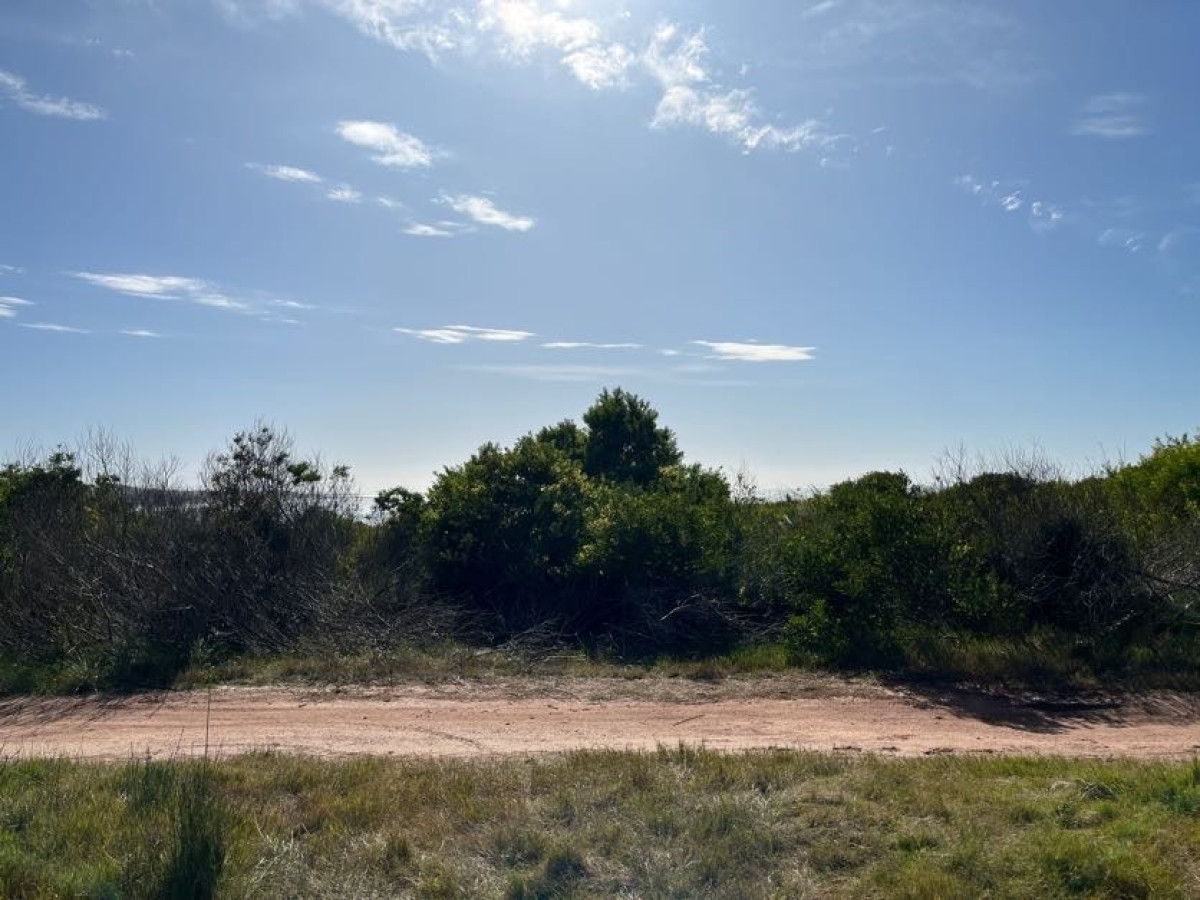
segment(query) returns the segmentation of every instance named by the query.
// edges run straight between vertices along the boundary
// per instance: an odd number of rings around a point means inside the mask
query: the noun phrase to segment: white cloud
[[[578,80],[593,90],[601,90],[628,86],[627,74],[635,60],[634,54],[624,45],[614,43],[607,46],[592,46],[567,54],[562,61]]]
[[[770,344],[762,344],[755,342],[727,342],[693,341],[695,345],[707,347],[711,352],[712,358],[731,361],[764,362],[805,361],[813,359],[812,353],[816,348]]]
[[[731,90],[714,83],[705,27],[687,30],[672,22],[659,22],[643,43],[615,39],[614,26],[592,18],[566,15],[572,0],[485,0],[444,5],[426,0],[321,0],[326,5],[371,36],[403,50],[422,52],[436,60],[450,53],[473,55],[489,50],[503,60],[520,64],[528,63],[538,51],[554,53],[576,80],[595,91],[628,87],[635,72],[648,77],[664,91],[651,123],[657,127],[690,125],[733,138],[746,152],[758,149],[797,151],[813,145],[827,147],[841,139],[824,123],[809,118],[797,125],[778,125],[756,106],[748,89]],[[359,143],[377,150],[379,161],[394,155],[394,165],[427,166],[431,163],[419,146],[406,143],[395,155],[381,148],[393,143],[392,126],[371,122],[341,123],[362,126]],[[396,131],[396,141],[417,139]],[[632,16],[620,15],[614,21],[627,22]],[[831,10],[834,4],[817,4]]]
[[[376,201],[379,205],[391,210],[402,210],[406,208],[406,206],[403,202],[387,197],[381,196],[376,198]]]
[[[511,343],[521,342],[535,336],[532,332],[507,329],[493,329],[462,325],[450,325],[434,329],[420,329],[394,328],[396,332],[413,336],[429,342],[441,344],[460,344],[477,341],[488,342]]]
[[[337,132],[343,139],[352,144],[374,151],[373,160],[385,166],[401,168],[428,168],[440,153],[416,137],[400,130],[390,123],[362,120],[346,120],[338,123]]]
[[[20,323],[20,327],[48,332],[84,334],[89,333],[85,330],[73,327],[52,323]]]
[[[665,89],[673,86],[699,84],[710,80],[706,62],[709,52],[703,28],[683,35],[679,26],[665,21],[657,26],[651,38],[649,46],[642,55],[642,64]]]
[[[953,178],[953,185],[979,199],[985,207],[997,207],[1008,213],[1013,213],[1028,207],[1028,224],[1036,232],[1049,232],[1068,222],[1067,213],[1060,205],[1043,200],[1026,201],[1023,192],[1028,184],[1022,181],[1005,185],[996,179],[986,183],[970,173]]]
[[[709,90],[698,90],[685,85],[675,85],[667,88],[659,103],[651,127],[663,128],[687,124],[702,127],[712,133],[731,137],[747,152],[762,148],[797,152],[810,147],[830,147],[845,137],[831,133],[823,122],[811,119],[799,125],[783,128],[764,122],[762,114],[754,102],[750,90],[738,89],[722,93]]]
[[[675,24],[665,23],[659,25],[642,59],[643,65],[664,89],[651,122],[651,128],[665,128],[685,125],[703,128],[711,133],[731,137],[747,152],[759,149],[771,149],[796,152],[812,146],[831,147],[844,137],[831,133],[825,123],[811,119],[798,125],[782,127],[768,121],[753,99],[753,92],[748,89],[726,90],[712,83],[706,62],[709,51],[703,29],[683,35]]]
[[[29,90],[25,79],[13,73],[0,69],[0,96],[6,97],[22,109],[39,115],[83,121],[92,121],[106,118],[107,114],[103,108],[89,103],[80,102],[61,97],[37,94]]]
[[[22,267],[0,264],[0,274],[13,275],[17,275],[24,274],[24,270]]]
[[[200,280],[175,276],[154,276],[138,274],[104,274],[85,272],[74,272],[74,277],[100,287],[127,295],[179,299],[185,294],[202,290],[207,284]]]
[[[449,237],[453,236],[454,232],[437,226],[421,223],[415,223],[404,229],[404,234],[416,237]]]
[[[1120,248],[1135,253],[1140,252],[1144,247],[1146,236],[1142,233],[1122,228],[1108,228],[1099,235],[1097,239],[1099,245]]]
[[[1143,115],[1146,99],[1143,95],[1131,91],[1092,96],[1085,104],[1082,113],[1075,121],[1071,130],[1074,135],[1098,137],[1108,139],[1124,139],[1144,136],[1150,132]]]
[[[131,330],[123,330],[119,333],[123,335],[138,338],[150,339],[164,337],[159,333],[144,329],[133,329]]]
[[[535,220],[529,217],[512,214],[499,209],[491,199],[475,195],[453,195],[443,194],[440,200],[454,210],[481,225],[496,227],[509,231],[526,232],[534,228]]]
[[[330,189],[326,194],[327,199],[337,202],[356,204],[362,202],[362,194],[358,191],[348,185],[343,184]]]
[[[834,10],[839,4],[840,0],[823,0],[805,9],[800,15],[804,18],[812,18],[824,15]]]
[[[448,52],[469,52],[475,45],[474,21],[468,12],[457,6],[432,9],[426,0],[324,0],[326,5],[358,27],[363,33],[401,50],[421,52],[435,61]]]
[[[1062,208],[1054,204],[1043,201],[1034,201],[1030,206],[1030,225],[1037,231],[1048,231],[1057,227],[1066,220],[1066,215]]]
[[[272,179],[288,182],[317,184],[323,182],[322,177],[311,171],[296,167],[284,165],[267,165],[256,163],[247,163],[246,168],[260,173]]]
[[[17,308],[22,307],[26,307],[34,305],[31,301],[16,297],[0,296],[0,318],[15,318],[17,315]]]
[[[642,349],[644,345],[637,343],[607,343],[577,342],[556,341],[541,344],[544,349],[584,349],[617,350],[627,349],[632,350]]]
[[[250,310],[250,304],[227,296],[216,286],[204,280],[175,276],[155,276],[140,274],[104,274],[85,272],[74,272],[74,277],[96,286],[119,293],[131,296],[170,300],[184,300],[199,305],[241,312]]]
[[[970,175],[959,175],[954,180],[954,184],[971,194],[978,195],[982,194],[985,190],[985,186]]]
[[[276,299],[272,301],[272,305],[288,309],[305,310],[311,310],[316,308],[314,305],[289,299]]]
[[[547,47],[562,51],[577,51],[595,43],[600,38],[600,30],[596,23],[586,18],[568,18],[557,10],[545,11],[537,0],[479,0],[476,25],[482,31],[496,33],[502,52],[521,58],[528,57],[536,48]]]

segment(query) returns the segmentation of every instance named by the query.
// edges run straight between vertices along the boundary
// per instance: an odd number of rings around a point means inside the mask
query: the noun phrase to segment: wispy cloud
[[[86,330],[54,323],[40,323],[19,323],[21,327],[34,330],[59,333],[88,334]]]
[[[806,8],[800,15],[804,18],[813,18],[822,16],[833,11],[839,4],[840,0],[822,0]]]
[[[456,367],[463,370],[543,382],[584,383],[602,383],[616,380],[627,381],[635,379],[696,387],[743,387],[749,384],[746,380],[710,377],[723,371],[720,366],[624,366],[581,364],[499,364],[495,365],[464,365]]]
[[[755,342],[730,342],[692,341],[694,345],[702,346],[710,349],[712,358],[729,361],[756,362],[788,362],[813,360],[814,347],[791,346],[778,344],[763,344]]]
[[[1098,236],[1097,241],[1102,246],[1121,248],[1132,253],[1139,253],[1145,248],[1146,234],[1125,228],[1108,228]]]
[[[639,38],[629,35],[629,14],[603,18],[568,14],[569,0],[485,0],[445,5],[413,0],[323,0],[325,5],[369,35],[402,50],[421,52],[438,61],[451,54],[478,56],[486,54],[513,64],[527,64],[540,54],[552,55],[580,83],[595,91],[627,88],[637,77],[657,85],[662,92],[651,122],[657,128],[692,126],[733,139],[745,151],[773,149],[795,152],[813,146],[827,147],[840,138],[825,123],[809,118],[794,125],[780,125],[757,106],[752,87],[727,88],[715,81],[705,26],[689,30],[670,22],[661,22]],[[380,161],[393,153],[384,146],[397,145],[396,164],[428,166],[429,160],[410,136],[378,122],[344,122],[338,129],[354,126],[358,143],[380,151]]]
[[[731,138],[747,153],[757,149],[772,149],[796,152],[812,147],[832,147],[846,136],[834,134],[824,122],[811,119],[796,125],[782,127],[770,122],[756,104],[751,90],[743,88],[728,90],[712,83],[707,63],[709,52],[704,29],[686,33],[674,24],[664,23],[657,28],[643,58],[645,66],[662,87],[663,93],[651,121],[652,128],[667,128],[685,125],[703,128],[711,133]]]
[[[375,152],[371,159],[382,165],[399,168],[429,168],[440,152],[426,144],[418,138],[401,130],[389,123],[365,120],[347,120],[337,123],[337,133],[348,142]]]
[[[199,305],[245,313],[251,309],[251,305],[244,301],[231,298],[221,291],[219,287],[205,280],[176,276],[157,276],[141,274],[108,274],[85,272],[74,272],[74,277],[98,287],[129,296],[169,300],[181,300]]]
[[[1042,231],[1055,228],[1065,220],[1066,214],[1064,210],[1055,204],[1039,200],[1030,203],[1030,225],[1036,230]]]
[[[337,202],[353,204],[359,204],[362,200],[362,194],[351,186],[345,184],[341,184],[330,189],[326,194],[327,199]]]
[[[482,225],[500,228],[507,231],[526,232],[534,228],[535,220],[526,216],[512,214],[498,208],[491,199],[476,195],[461,194],[457,195],[443,194],[439,200],[455,211]]]
[[[24,269],[21,267],[9,265],[4,265],[0,264],[0,274],[9,275],[19,275],[24,273]]]
[[[149,339],[161,338],[165,336],[160,333],[144,329],[133,329],[129,330],[123,330],[119,333],[123,335],[136,338]]]
[[[454,232],[438,226],[422,223],[414,223],[404,229],[404,234],[416,237],[452,237]]]
[[[482,365],[461,367],[470,371],[511,376],[530,380],[548,382],[592,382],[615,379],[625,379],[650,376],[647,370],[637,367],[558,364],[556,365],[532,364],[518,364],[516,365]]]
[[[31,302],[22,298],[7,296],[0,296],[0,318],[15,318],[18,314],[16,309],[35,305]]]
[[[1144,118],[1146,99],[1142,94],[1131,92],[1121,92],[1093,96],[1085,104],[1081,113],[1075,120],[1071,129],[1071,134],[1109,139],[1125,139],[1143,136],[1151,132]]]
[[[813,147],[828,148],[847,136],[832,133],[824,122],[814,119],[796,125],[783,128],[767,122],[749,90],[741,89],[726,91],[700,90],[684,85],[675,85],[666,89],[652,120],[652,127],[661,128],[689,125],[703,128],[711,133],[730,137],[747,153],[761,148],[797,152]]]
[[[604,343],[555,341],[541,344],[541,347],[547,349],[559,349],[564,350],[585,349],[608,350],[636,350],[643,349],[644,345],[637,343]]]
[[[216,7],[227,19],[239,25],[253,25],[262,20],[277,20],[296,14],[301,8],[302,0],[214,0]]]
[[[791,58],[773,64],[817,72],[836,72],[844,79],[856,78],[884,82],[894,87],[936,84],[955,84],[991,93],[1025,86],[1039,77],[1039,70],[1029,50],[1029,39],[1017,18],[1008,14],[1007,5],[948,0],[827,0],[809,5],[801,14],[808,26],[797,35],[799,47]]]
[[[1157,246],[1157,252],[1161,255],[1176,254],[1184,250],[1190,251],[1190,257],[1193,261],[1200,257],[1196,253],[1197,245],[1200,241],[1200,227],[1192,226],[1183,226],[1172,229],[1163,236]]]
[[[286,182],[319,184],[323,182],[322,177],[314,172],[301,168],[285,165],[270,165],[255,163],[247,163],[245,167],[273,179]]]
[[[1016,213],[1024,209],[1028,209],[1027,224],[1038,233],[1052,230],[1067,222],[1067,215],[1064,209],[1056,203],[1040,199],[1027,201],[1025,195],[1028,186],[1023,182],[1005,184],[998,180],[984,181],[968,173],[953,178],[954,185],[964,192],[979,199],[986,206],[991,206],[1010,214]]]
[[[0,97],[5,97],[20,108],[38,115],[84,121],[92,121],[106,118],[107,114],[105,110],[98,106],[61,97],[39,94],[29,90],[25,79],[8,71],[0,70]]]
[[[519,330],[483,328],[464,325],[451,325],[433,329],[394,328],[396,332],[413,336],[426,341],[439,344],[461,344],[478,341],[487,342],[512,343],[521,342],[533,337],[535,333]]]

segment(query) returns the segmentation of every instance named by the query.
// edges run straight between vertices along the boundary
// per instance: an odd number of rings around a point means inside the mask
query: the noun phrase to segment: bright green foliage
[[[1200,518],[1200,439],[1185,435],[1157,440],[1151,452],[1134,465],[1119,470],[1113,477],[1114,486],[1131,493],[1143,509],[1161,522],[1169,525]]]

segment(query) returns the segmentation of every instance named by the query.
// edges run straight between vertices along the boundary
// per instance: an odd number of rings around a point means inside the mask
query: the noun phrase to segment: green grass
[[[621,895],[651,897],[1188,897],[1200,894],[1200,765],[949,757],[905,761],[786,752],[722,755],[680,748],[646,754],[596,752],[539,758],[465,762],[369,759],[334,762],[261,754],[218,763],[131,763],[115,765],[38,761],[0,763],[0,895],[20,897],[250,896],[581,897]]]

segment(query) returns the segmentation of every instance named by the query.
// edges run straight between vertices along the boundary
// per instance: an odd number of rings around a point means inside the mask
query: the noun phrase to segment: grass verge
[[[106,765],[50,760],[0,763],[0,894],[7,896],[508,897],[739,897],[873,896],[1186,897],[1200,893],[1200,765],[1029,759],[934,758],[908,761],[785,752],[727,756],[679,747],[648,754],[597,752],[480,762],[367,759],[334,762],[261,754],[206,765],[186,762]]]
[[[832,669],[817,657],[798,656],[781,642],[746,644],[722,654],[695,658],[664,656],[625,660],[572,645],[532,652],[524,649],[479,647],[453,641],[348,652],[307,645],[287,653],[241,655],[214,662],[204,653],[185,654],[189,664],[163,668],[145,656],[89,658],[37,664],[0,657],[0,696],[77,694],[162,688],[193,689],[222,684],[249,685],[389,685],[519,677],[609,678],[633,681],[649,678],[680,678],[715,683],[734,676],[808,674],[818,678],[868,676],[892,681],[929,680],[1017,692],[1090,693],[1128,693],[1158,690],[1200,692],[1200,635],[1175,635],[1152,646],[1097,646],[1064,633],[1041,631],[1020,637],[994,638],[947,631],[915,630],[904,635],[894,667],[872,671]]]

